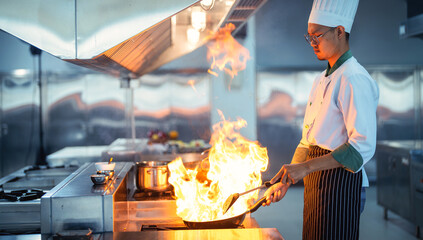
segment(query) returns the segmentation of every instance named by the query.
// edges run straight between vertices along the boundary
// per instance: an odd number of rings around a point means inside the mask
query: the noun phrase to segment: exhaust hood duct
[[[13,1],[4,1],[0,10],[0,29],[9,33],[63,60],[85,67],[110,74],[117,77],[136,78],[154,70],[165,64],[190,52],[204,44],[201,40],[211,31],[215,31],[228,23],[233,23],[236,27],[235,33],[267,0],[213,0],[211,5],[204,6],[201,1],[183,0],[157,0],[153,1],[145,0],[92,0],[88,1],[74,0],[15,0]],[[192,31],[193,25],[191,21],[193,8],[198,11],[199,6],[206,15],[206,21],[205,28],[200,30],[198,43],[187,39],[187,30]]]
[[[404,38],[417,37],[423,39],[423,12],[422,14],[409,18],[405,21],[401,23],[399,29],[400,36],[403,40]]]
[[[421,39],[423,39],[423,1],[419,0],[408,0],[407,3],[407,20],[401,23],[399,28],[399,32],[400,38],[405,39],[403,38],[417,37]]]

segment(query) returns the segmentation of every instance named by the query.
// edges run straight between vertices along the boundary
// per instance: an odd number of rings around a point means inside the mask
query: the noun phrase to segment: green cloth
[[[350,50],[348,50],[337,60],[333,67],[330,66],[328,62],[328,64],[325,76],[326,77],[330,75],[335,71],[346,61],[353,56]]]
[[[333,151],[331,153],[335,160],[344,166],[345,169],[349,171],[356,172],[360,169],[363,164],[363,160],[361,155],[351,144],[347,143],[345,143]]]

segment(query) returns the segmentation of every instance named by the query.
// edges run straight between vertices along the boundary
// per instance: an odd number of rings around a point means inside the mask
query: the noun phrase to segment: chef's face
[[[332,57],[335,53],[339,42],[339,38],[335,37],[338,30],[336,27],[334,28],[329,27],[311,23],[308,23],[308,33],[311,37],[312,35],[315,40],[317,37],[317,41],[310,41],[310,44],[313,48],[314,52],[319,60],[327,60]]]

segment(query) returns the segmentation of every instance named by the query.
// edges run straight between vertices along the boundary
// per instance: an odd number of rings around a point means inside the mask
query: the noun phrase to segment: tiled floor
[[[360,239],[367,240],[376,240],[380,239],[389,240],[416,240],[415,233],[416,229],[414,225],[400,217],[390,212],[388,214],[388,221],[383,220],[383,208],[377,204],[376,195],[376,186],[372,186],[366,190],[367,197],[365,209],[361,216],[360,229]],[[302,235],[302,220],[303,198],[303,186],[294,186],[289,189],[284,199],[279,202],[266,207],[262,207],[254,213],[252,215],[257,221],[261,227],[277,228],[282,235],[287,240],[300,240]]]

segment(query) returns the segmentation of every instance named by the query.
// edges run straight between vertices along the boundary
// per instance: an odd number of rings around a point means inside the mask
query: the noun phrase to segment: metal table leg
[[[388,220],[388,209],[386,208],[384,208],[384,219],[387,220]]]

